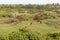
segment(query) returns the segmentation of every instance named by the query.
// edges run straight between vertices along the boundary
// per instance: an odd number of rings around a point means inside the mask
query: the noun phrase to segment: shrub
[[[0,40],[8,40],[8,39],[7,35],[4,35],[0,34]]]
[[[20,28],[18,32],[13,32],[9,34],[9,40],[40,40],[40,34],[30,30],[25,28],[21,28],[21,30]]]
[[[0,17],[10,17],[8,18],[13,17],[13,15],[9,13],[2,13],[1,12]]]
[[[51,40],[49,39],[54,40],[52,39],[56,40],[60,40],[60,33],[49,33],[47,36],[47,40]]]
[[[19,21],[25,21],[29,20],[29,16],[27,15],[20,15],[16,17]]]

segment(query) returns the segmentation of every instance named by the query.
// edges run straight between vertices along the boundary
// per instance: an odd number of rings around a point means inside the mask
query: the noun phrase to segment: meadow
[[[33,4],[25,5],[21,4],[17,5],[19,4],[11,5],[6,5],[2,4],[1,6],[0,4],[0,40],[60,40],[60,5],[58,4],[53,4],[39,5],[31,5]]]

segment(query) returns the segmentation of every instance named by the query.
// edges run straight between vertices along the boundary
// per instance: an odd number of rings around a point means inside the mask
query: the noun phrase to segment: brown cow
[[[38,13],[35,15],[35,19],[39,22],[42,23],[42,22],[41,19],[42,21],[42,16]]]

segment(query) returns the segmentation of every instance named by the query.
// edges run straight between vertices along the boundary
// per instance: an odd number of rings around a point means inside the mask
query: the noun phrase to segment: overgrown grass
[[[59,37],[60,33],[59,34],[60,30],[60,29],[58,29],[50,25],[45,24],[46,21],[47,23],[47,20],[41,20],[43,21],[41,25],[39,22],[38,22],[34,20],[29,20],[27,21],[23,21],[18,24],[14,25],[15,24],[0,24],[0,40],[53,40],[57,39],[55,40],[60,40],[60,35]],[[59,21],[59,19],[56,20]],[[32,24],[29,23],[33,22],[32,23]],[[51,18],[51,20],[52,20],[52,19]],[[55,35],[55,33],[56,33],[56,34]],[[51,35],[52,35],[52,36],[51,37]],[[54,37],[55,37],[56,38],[54,38]]]
[[[58,34],[56,36],[59,38],[60,36],[59,37],[57,36],[59,35],[60,35],[60,32],[59,34],[60,31],[59,32],[60,29],[55,29],[55,28],[48,26],[45,24],[44,23],[40,24],[37,22],[33,21],[31,26],[30,21],[24,21],[22,22],[21,23],[16,25],[12,24],[0,24],[0,40],[53,40],[54,39],[53,36],[51,38],[51,34],[52,35],[55,35],[56,32]],[[56,40],[58,39],[56,37]],[[60,39],[59,39],[58,40],[60,40]]]

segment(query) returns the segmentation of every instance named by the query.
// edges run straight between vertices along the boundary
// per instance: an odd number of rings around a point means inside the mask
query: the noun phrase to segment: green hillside
[[[21,4],[9,5],[5,4],[7,5],[2,4],[1,6],[0,4],[0,40],[60,40],[60,5],[56,4],[52,4],[40,5],[31,5],[33,4],[25,5]]]

